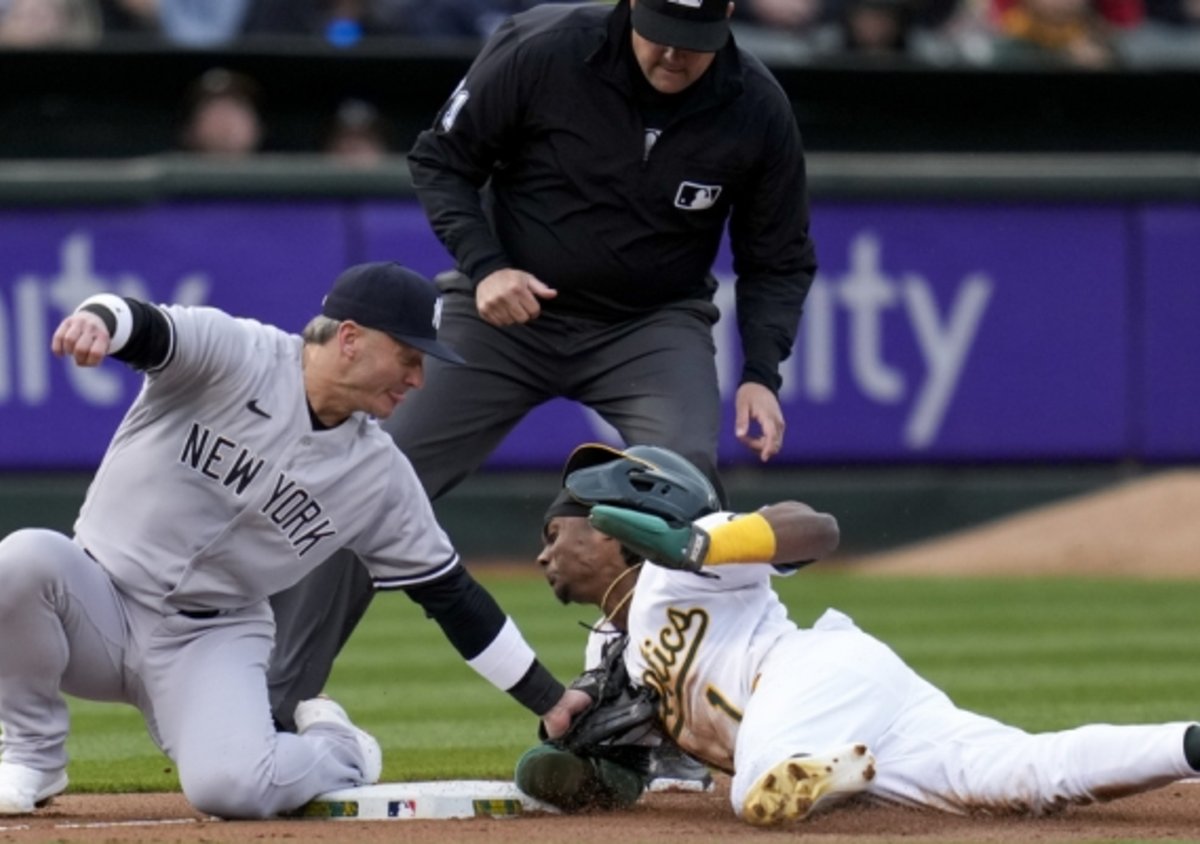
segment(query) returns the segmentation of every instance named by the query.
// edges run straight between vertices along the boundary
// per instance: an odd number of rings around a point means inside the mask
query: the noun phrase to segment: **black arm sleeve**
[[[411,599],[422,607],[427,617],[437,622],[451,643],[466,660],[470,660],[482,653],[498,634],[508,618],[490,594],[463,567],[457,567],[450,573],[435,581],[408,588],[406,592]]]
[[[458,567],[453,572],[435,581],[406,589],[408,596],[422,607],[427,617],[437,622],[453,646],[468,661],[482,653],[498,636],[507,621],[507,616],[494,599],[465,569]],[[562,696],[565,688],[535,658],[521,679],[506,691],[520,703],[538,715],[545,714]]]
[[[771,96],[772,111],[763,117],[768,142],[757,184],[735,208],[728,225],[734,260],[737,321],[743,349],[743,368],[740,381],[760,383],[777,393],[781,386],[780,364],[790,356],[797,336],[802,309],[817,270],[816,250],[810,236],[807,177],[803,146],[793,112],[785,97]]]
[[[436,234],[454,257],[459,268],[475,285],[492,272],[513,266],[485,213],[479,191],[509,152],[521,130],[518,122],[526,111],[521,88],[526,77],[520,66],[521,34],[510,18],[493,33],[469,68],[462,83],[437,115],[433,128],[419,134],[407,157],[414,190]]]
[[[516,700],[537,715],[542,716],[553,707],[563,696],[565,688],[536,658],[520,681],[507,691]]]
[[[157,307],[129,297],[122,297],[129,307],[132,318],[132,329],[130,337],[123,348],[111,356],[139,370],[149,370],[162,365],[166,360],[171,347],[171,326],[166,316]],[[82,309],[100,317],[105,323],[111,336],[116,328],[116,322],[112,312],[100,305],[87,305]]]

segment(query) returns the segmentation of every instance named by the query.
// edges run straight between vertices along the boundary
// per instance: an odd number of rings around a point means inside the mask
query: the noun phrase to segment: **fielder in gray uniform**
[[[374,782],[381,772],[380,746],[329,699],[307,700],[294,709],[297,734],[277,733],[268,702],[266,671],[276,632],[267,596],[293,584],[340,548],[351,548],[379,589],[402,589],[434,619],[472,667],[541,717],[549,733],[561,733],[587,696],[564,688],[541,665],[513,623],[462,566],[406,458],[377,424],[422,383],[425,354],[458,362],[459,357],[435,339],[441,302],[431,282],[395,264],[366,264],[344,271],[301,336],[209,308],[153,305],[109,294],[91,297],[57,327],[51,349],[83,366],[96,366],[109,354],[145,372],[144,386],[110,443],[70,537],[44,529],[21,529],[0,542],[0,658],[0,814],[25,814],[66,788],[68,711],[61,692],[89,699],[126,702],[140,708],[152,738],[175,763],[185,796],[200,811],[229,818],[266,817],[301,806],[320,792]]]

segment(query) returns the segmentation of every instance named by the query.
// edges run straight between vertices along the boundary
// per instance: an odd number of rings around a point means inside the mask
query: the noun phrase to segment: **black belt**
[[[212,609],[208,610],[181,610],[179,614],[190,619],[211,619],[216,617],[221,614],[221,610]]]
[[[180,610],[179,614],[190,619],[203,620],[215,618],[224,611],[216,609],[210,609],[208,610]],[[90,550],[85,547],[83,549],[86,555],[98,563],[97,559]]]

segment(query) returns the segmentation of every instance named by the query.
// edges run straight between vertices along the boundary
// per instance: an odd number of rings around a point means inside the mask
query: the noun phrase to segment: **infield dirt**
[[[801,825],[775,829],[750,828],[734,818],[727,800],[727,781],[720,776],[715,794],[650,794],[630,811],[589,815],[431,821],[344,821],[308,820],[224,822],[197,815],[179,794],[123,795],[69,795],[58,799],[35,817],[0,821],[0,842],[243,842],[250,841],[323,842],[378,842],[528,844],[652,844],[659,842],[686,842],[690,844],[758,844],[799,840],[838,842],[995,842],[999,844],[1102,841],[1197,840],[1197,820],[1200,816],[1200,784],[1183,783],[1108,804],[1073,808],[1047,818],[963,817],[874,805],[845,806],[809,819]]]
[[[1173,470],[1120,484],[896,550],[848,560],[859,571],[885,575],[1071,575],[1161,578],[1194,578],[1200,576],[1200,470]]]

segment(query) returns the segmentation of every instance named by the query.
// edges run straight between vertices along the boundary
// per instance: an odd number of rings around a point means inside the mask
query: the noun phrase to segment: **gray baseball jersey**
[[[380,588],[401,588],[439,577],[458,564],[458,555],[438,523],[408,461],[373,419],[359,413],[333,430],[312,430],[302,376],[301,338],[252,320],[236,319],[212,308],[163,307],[174,328],[174,345],[165,363],[147,374],[144,387],[121,424],[91,486],[75,527],[76,538],[132,597],[165,610],[229,609],[247,606],[293,584],[342,546],[353,548]]]

